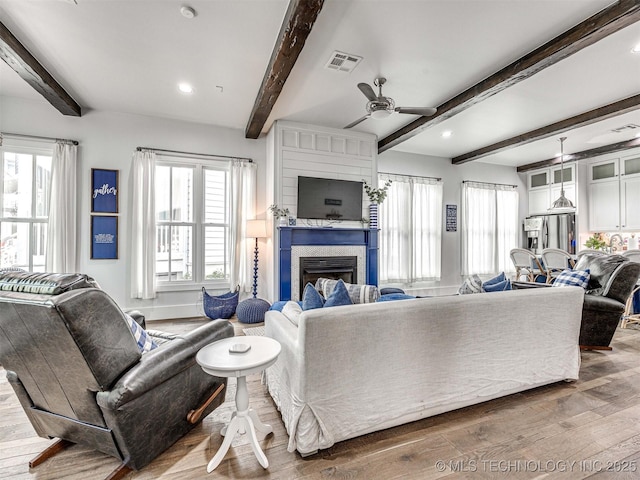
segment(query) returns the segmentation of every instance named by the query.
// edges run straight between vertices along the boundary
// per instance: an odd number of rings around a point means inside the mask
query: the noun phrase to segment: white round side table
[[[246,383],[246,376],[251,374],[258,373],[272,365],[276,361],[281,349],[281,344],[272,338],[261,336],[236,336],[217,341],[202,348],[196,355],[196,361],[206,373],[220,377],[237,377],[237,386],[235,399],[236,410],[232,415],[230,422],[222,428],[221,433],[225,438],[216,455],[212,458],[207,467],[207,472],[212,472],[221,462],[228,450],[234,438],[238,434],[248,433],[251,447],[259,462],[264,468],[268,468],[268,461],[259,444],[256,432],[260,433],[263,437],[272,432],[272,427],[261,422],[256,412],[249,407],[249,398]],[[229,349],[242,350],[248,346],[246,352],[233,352]]]

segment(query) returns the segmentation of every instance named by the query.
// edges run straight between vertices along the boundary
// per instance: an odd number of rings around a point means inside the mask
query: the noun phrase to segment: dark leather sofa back
[[[627,258],[620,255],[610,255],[584,254],[579,259],[575,267],[576,270],[584,270],[589,269],[590,273],[590,278],[587,290],[587,294],[594,295],[599,295],[613,299],[624,304],[634,287],[640,273],[640,264],[628,260]]]

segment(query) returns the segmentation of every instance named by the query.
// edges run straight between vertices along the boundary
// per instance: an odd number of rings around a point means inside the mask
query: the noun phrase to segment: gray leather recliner
[[[0,362],[7,372],[7,377],[37,434],[42,437],[63,439],[58,446],[52,445],[29,465],[34,467],[68,443],[83,444],[120,459],[123,464],[111,475],[116,479],[131,469],[141,469],[190,430],[204,417],[224,401],[226,379],[207,375],[195,361],[195,356],[201,348],[217,340],[234,335],[233,326],[226,320],[211,321],[184,335],[147,331],[160,346],[142,355],[123,313],[113,300],[84,274],[37,274],[14,272],[0,272]],[[144,319],[138,316],[137,321],[144,326]]]

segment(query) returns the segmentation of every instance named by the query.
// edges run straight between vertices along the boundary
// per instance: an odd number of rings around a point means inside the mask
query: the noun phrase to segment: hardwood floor
[[[218,431],[230,417],[234,407],[235,379],[230,379],[226,401],[191,432],[142,470],[128,475],[132,479],[252,479],[257,478],[280,479],[477,479],[508,478],[631,479],[640,478],[640,330],[618,329],[610,352],[583,351],[580,380],[574,383],[558,383],[339,443],[307,459],[286,451],[288,438],[278,412],[257,374],[248,378],[250,402],[263,421],[273,426],[275,432],[261,442],[270,464],[266,471],[258,463],[244,435],[237,439],[218,468],[208,475],[205,467],[223,441]],[[69,479],[104,478],[119,464],[116,459],[75,445],[30,471],[28,461],[52,442],[36,436],[2,370],[0,374],[0,479]],[[201,324],[203,319],[155,322],[149,328],[179,333]],[[249,326],[234,323],[237,335]]]

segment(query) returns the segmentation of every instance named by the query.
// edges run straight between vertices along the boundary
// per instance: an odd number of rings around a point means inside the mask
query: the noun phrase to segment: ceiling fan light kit
[[[408,114],[424,116],[430,116],[436,113],[437,109],[432,107],[396,107],[394,99],[382,95],[382,87],[386,82],[386,78],[382,77],[374,78],[374,85],[378,87],[378,92],[377,96],[370,84],[364,83],[358,83],[358,87],[368,100],[366,107],[366,115],[344,127],[344,129],[348,129],[360,123],[368,118],[379,119],[384,119],[396,112],[402,114]]]

